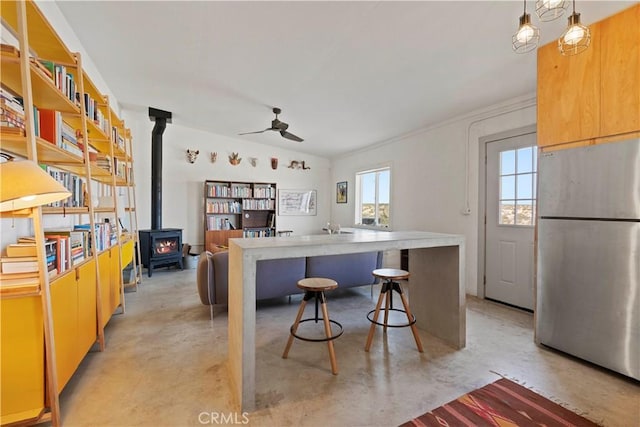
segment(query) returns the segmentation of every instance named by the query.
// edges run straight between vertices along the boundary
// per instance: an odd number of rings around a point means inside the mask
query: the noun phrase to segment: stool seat
[[[343,329],[342,325],[338,322],[329,318],[326,301],[325,291],[336,289],[338,285],[337,281],[326,278],[314,277],[298,280],[297,287],[306,291],[300,305],[296,318],[290,329],[290,335],[284,351],[282,357],[286,359],[295,338],[305,341],[321,342],[322,341],[327,342],[329,353],[331,366],[331,370],[334,375],[338,375],[338,368],[333,343],[334,340],[342,335]],[[317,323],[321,320],[324,326],[325,338],[311,338],[302,336],[296,333],[300,323],[311,322]],[[308,301],[312,299],[315,299],[315,316],[310,318],[302,319],[303,314]],[[334,334],[331,327],[332,324],[339,328],[338,332]],[[322,310],[322,318],[319,314],[319,304]]]
[[[410,275],[410,273],[404,270],[399,269],[387,268],[383,268],[381,269],[377,269],[373,270],[372,275],[381,279],[400,280],[408,278]]]
[[[382,269],[375,269],[372,273],[374,277],[383,279],[381,290],[376,307],[367,314],[367,318],[371,324],[365,347],[365,351],[369,352],[372,341],[376,324],[383,327],[383,332],[386,333],[388,327],[398,328],[403,327],[410,327],[416,343],[419,352],[423,352],[422,344],[415,324],[416,320],[415,316],[411,313],[408,302],[406,298],[399,282],[395,282],[394,280],[408,279],[410,272],[400,269],[384,268]],[[389,324],[389,312],[397,312],[404,313],[407,318],[407,323],[397,324]],[[404,309],[397,309],[393,307],[393,292],[399,293]],[[378,322],[379,313],[384,312],[384,322]],[[382,307],[383,302],[386,304]]]
[[[326,278],[306,278],[298,281],[297,283],[297,287],[303,290],[308,291],[316,292],[336,289],[338,286],[337,282],[334,280]]]

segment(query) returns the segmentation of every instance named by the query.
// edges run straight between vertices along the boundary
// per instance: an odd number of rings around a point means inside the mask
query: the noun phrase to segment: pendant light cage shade
[[[558,47],[561,54],[565,56],[570,56],[578,54],[584,51],[589,47],[591,39],[590,29],[580,23],[580,14],[574,12],[568,19],[568,27],[558,40]]]
[[[58,182],[38,166],[35,162],[26,160],[24,161],[11,161],[0,163],[0,212],[5,212],[29,208],[44,205],[68,198],[71,194],[63,185]]]
[[[512,42],[513,50],[517,53],[525,53],[535,49],[538,45],[540,34],[538,28],[531,24],[530,14],[524,13],[520,18],[518,31],[512,36]]]
[[[559,18],[564,15],[565,12],[568,7],[569,2],[564,0],[538,0],[536,3],[536,13],[539,19],[544,22],[552,21]]]

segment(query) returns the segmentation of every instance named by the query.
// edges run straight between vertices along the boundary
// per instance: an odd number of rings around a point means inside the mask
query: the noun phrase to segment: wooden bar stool
[[[294,339],[297,338],[305,341],[320,342],[327,341],[330,358],[332,373],[337,376],[338,372],[337,363],[332,341],[342,335],[343,329],[341,324],[329,318],[324,291],[336,289],[338,285],[336,281],[326,278],[305,278],[297,282],[297,287],[306,291],[297,314],[296,320],[290,329],[290,335],[282,357],[286,359]],[[325,338],[310,338],[301,336],[297,334],[297,330],[300,323],[311,321],[318,323],[321,319],[324,324]],[[315,316],[311,318],[301,319],[308,301],[315,297]],[[339,332],[333,336],[331,326],[332,323],[339,327]],[[322,310],[322,318],[319,317],[319,302]]]
[[[399,283],[393,280],[403,280],[408,278],[410,274],[406,270],[384,268],[382,269],[377,269],[372,272],[373,276],[384,280],[375,310],[370,311],[367,315],[368,320],[372,323],[369,332],[365,348],[365,352],[370,350],[376,324],[384,327],[382,332],[386,333],[388,327],[411,327],[412,332],[419,351],[423,352],[422,344],[417,329],[415,325],[416,321],[415,317],[411,312],[405,296]],[[408,322],[401,324],[389,324],[388,317],[391,311],[401,312],[406,314]],[[393,308],[393,291],[399,293],[404,309],[405,310]],[[380,311],[384,311],[384,323],[378,322]],[[381,309],[383,300],[385,301],[385,307]],[[370,317],[373,313],[373,318]]]

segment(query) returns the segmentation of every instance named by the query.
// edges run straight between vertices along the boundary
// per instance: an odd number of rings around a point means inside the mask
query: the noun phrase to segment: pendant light
[[[524,0],[524,10],[523,14],[519,19],[519,27],[517,32],[512,36],[512,42],[513,50],[517,53],[526,53],[536,48],[539,40],[539,29],[531,24],[531,19],[530,14],[526,13],[526,0]]]
[[[569,56],[579,54],[588,48],[590,44],[590,29],[580,23],[580,14],[575,12],[575,0],[573,0],[573,13],[568,19],[568,27],[558,40],[558,47],[562,55]]]
[[[552,21],[562,16],[567,8],[568,6],[568,2],[564,0],[538,0],[536,4],[536,13],[540,20],[544,22]]]

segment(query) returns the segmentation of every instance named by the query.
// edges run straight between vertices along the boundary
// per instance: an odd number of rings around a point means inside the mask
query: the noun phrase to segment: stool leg
[[[408,304],[404,294],[400,289],[399,293],[409,322],[413,322],[413,315],[412,315]],[[419,352],[423,352],[422,344],[418,333],[417,328],[414,322],[411,326],[412,332],[418,348]]]
[[[378,300],[375,310],[373,321],[377,322],[379,314],[383,299],[385,295],[385,287],[383,284],[383,290],[380,294]],[[376,323],[371,323],[371,325],[368,336],[365,348],[365,351],[369,351],[372,341],[375,329]]]
[[[326,305],[326,301],[323,295],[321,306],[323,315],[324,327],[327,338],[329,338],[332,336],[331,325],[330,326],[328,311]],[[332,340],[327,341],[330,358],[332,373],[336,376],[338,373],[337,362],[334,349],[333,342]]]
[[[385,293],[385,301],[384,320],[383,333],[385,333],[386,335],[388,322],[389,312],[391,307],[392,295],[392,288],[386,284],[386,288],[389,290]]]
[[[288,353],[292,345],[294,338],[293,333],[296,332],[303,314],[307,303],[306,294],[302,301],[298,311],[297,316],[290,332],[290,335],[283,354],[282,357],[286,359],[288,357]]]

